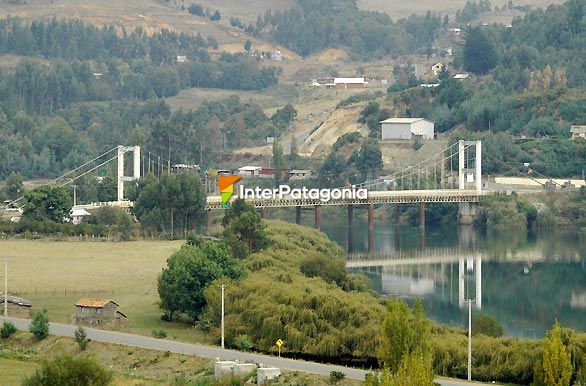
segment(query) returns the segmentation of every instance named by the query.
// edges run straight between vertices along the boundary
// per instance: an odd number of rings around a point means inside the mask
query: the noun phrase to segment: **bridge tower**
[[[475,188],[478,192],[482,190],[482,180],[481,176],[482,172],[482,168],[481,164],[482,158],[482,150],[481,141],[467,141],[459,140],[458,147],[459,160],[458,165],[459,177],[458,188],[462,190],[466,189],[466,183],[469,176],[473,176],[473,180],[475,183]],[[472,146],[475,147],[474,167],[471,168],[468,161]]]
[[[117,201],[119,202],[124,201],[124,182],[129,181],[134,181],[140,179],[140,146],[136,146],[126,147],[119,145],[117,149],[118,152],[117,157],[118,166],[117,181]],[[133,152],[133,176],[124,176],[124,154],[127,152]]]

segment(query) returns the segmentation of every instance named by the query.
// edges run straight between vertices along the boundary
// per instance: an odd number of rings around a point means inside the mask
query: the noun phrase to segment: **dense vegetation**
[[[24,178],[55,176],[120,143],[150,145],[150,152],[169,157],[169,147],[173,145],[173,162],[195,163],[194,149],[199,148],[201,155],[205,150],[209,163],[220,153],[225,142],[230,146],[240,146],[278,131],[258,106],[236,100],[206,104],[196,112],[181,112],[172,116],[168,106],[158,99],[174,95],[183,88],[206,87],[248,90],[261,89],[277,84],[279,69],[260,65],[259,60],[247,55],[222,53],[217,60],[210,56],[208,48],[218,47],[214,39],[162,30],[149,35],[139,27],[131,32],[117,30],[114,26],[95,27],[76,20],[35,21],[28,25],[16,18],[0,19],[0,53],[14,54],[27,57],[16,65],[15,70],[0,70],[0,178],[4,178],[17,169]],[[169,131],[171,124],[178,130],[171,139]],[[228,142],[224,140],[222,132],[231,134]],[[186,61],[178,62],[176,56],[186,56]]]
[[[60,111],[51,117],[44,117],[20,111],[6,110],[5,114],[0,111],[0,179],[5,178],[14,171],[18,171],[22,177],[28,178],[57,176],[65,170],[70,170],[119,144],[141,145],[145,172],[166,168],[169,161],[172,165],[176,163],[199,164],[202,160],[204,167],[216,167],[226,149],[258,143],[267,136],[284,132],[263,111],[259,106],[251,102],[243,102],[235,96],[222,101],[205,102],[196,110],[179,110],[171,113],[169,106],[163,100],[151,99],[143,104],[136,102],[104,102],[88,104],[76,104]],[[107,196],[115,186],[115,181],[107,180],[101,185],[94,182],[88,183],[98,189],[89,193],[88,200],[96,195]],[[149,153],[152,153],[150,169],[148,165]],[[281,125],[280,118],[274,121]],[[108,175],[102,169],[102,176]]]
[[[390,54],[394,56],[412,52],[424,52],[431,49],[436,34],[443,22],[440,16],[429,12],[425,15],[412,15],[395,23],[384,13],[369,11],[361,11],[354,0],[297,0],[296,6],[290,10],[273,12],[267,11],[264,16],[259,15],[256,24],[245,26],[235,19],[233,25],[239,26],[249,33],[264,37],[290,48],[303,56],[307,56],[319,50],[335,46],[347,46],[357,55],[364,57],[378,57]]]

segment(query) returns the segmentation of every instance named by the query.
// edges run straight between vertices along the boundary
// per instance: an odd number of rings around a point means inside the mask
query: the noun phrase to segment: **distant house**
[[[238,169],[238,175],[242,177],[260,177],[262,167],[258,166],[244,166]]]
[[[177,55],[176,58],[177,62],[180,63],[184,63],[188,62],[188,60],[186,56],[182,55]]]
[[[276,168],[272,168],[262,167],[261,169],[258,177],[263,178],[274,178],[276,172]],[[285,169],[281,169],[280,172],[280,178],[282,179],[287,176],[288,171]]]
[[[206,172],[206,176],[209,178],[214,178],[214,177],[230,175],[232,174],[230,170],[226,169],[208,169]]]
[[[76,208],[75,208],[70,211],[70,214],[71,222],[76,225],[80,224],[84,219],[86,217],[92,215],[84,209]]]
[[[469,76],[469,74],[467,73],[457,73],[459,74],[455,74],[453,78],[458,80],[462,80],[468,78]]]
[[[275,61],[281,61],[283,60],[283,56],[281,51],[280,50],[277,50],[271,55],[271,59]]]
[[[75,305],[75,319],[76,323],[93,325],[94,324],[98,325],[103,324],[112,324],[120,326],[123,320],[127,318],[127,316],[118,310],[119,305],[114,301],[107,299],[92,299],[84,298],[79,300]]]
[[[365,87],[367,83],[365,80],[366,79],[362,77],[360,78],[334,78],[333,81],[333,86],[336,88],[340,89],[363,88]]]
[[[390,118],[380,122],[382,126],[382,140],[395,139],[404,139],[409,140],[415,137],[418,137],[424,139],[434,139],[434,123],[424,118]]]
[[[437,63],[433,65],[431,69],[434,76],[439,76],[440,72],[446,67],[441,63]]]
[[[289,179],[292,180],[296,180],[307,179],[311,177],[312,175],[312,170],[296,169],[289,171]]]
[[[571,138],[572,140],[581,139],[586,139],[586,125],[574,125],[570,127]]]
[[[26,318],[30,318],[30,311],[32,304],[30,300],[8,293],[7,298],[7,308],[8,316],[13,317]],[[3,293],[0,293],[0,302],[3,308],[4,298],[5,298]]]

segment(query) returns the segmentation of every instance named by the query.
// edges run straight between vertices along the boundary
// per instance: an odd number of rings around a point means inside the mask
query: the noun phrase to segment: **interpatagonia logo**
[[[222,207],[227,208],[229,207],[229,201],[234,192],[234,184],[242,177],[238,176],[217,176],[218,183],[221,195],[221,199]]]

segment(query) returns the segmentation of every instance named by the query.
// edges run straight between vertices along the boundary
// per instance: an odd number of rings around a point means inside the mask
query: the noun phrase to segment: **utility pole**
[[[8,317],[7,310],[8,300],[7,302],[8,296],[8,258],[4,258],[5,266],[5,270],[4,297],[4,317]]]
[[[472,348],[471,341],[471,308],[472,300],[469,299],[468,302],[468,368],[467,366],[468,371],[467,376],[468,374],[468,380],[471,381],[471,346]]]
[[[76,191],[77,185],[73,185],[73,206],[76,206]]]
[[[224,296],[226,285],[222,283],[221,288],[221,348],[223,349],[225,348],[224,339]]]

